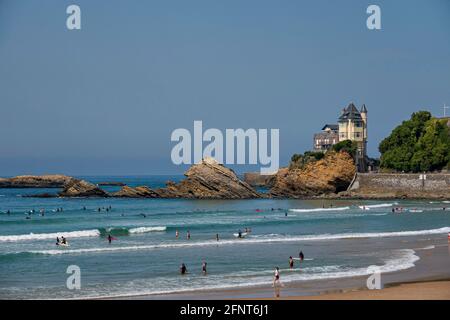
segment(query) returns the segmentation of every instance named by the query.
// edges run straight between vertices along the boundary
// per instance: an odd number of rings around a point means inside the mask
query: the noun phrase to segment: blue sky
[[[192,130],[193,120],[202,120],[205,128],[280,128],[280,162],[285,165],[292,154],[311,149],[313,133],[320,130],[323,124],[335,122],[342,108],[352,101],[358,106],[365,102],[369,112],[369,155],[376,156],[378,143],[400,122],[416,110],[425,109],[441,116],[443,103],[450,104],[450,2],[446,0],[414,1],[366,1],[362,0],[324,1],[207,0],[173,1],[0,0],[0,175],[59,173],[78,175],[164,174],[181,172],[186,168],[173,165],[170,159],[171,148],[170,133],[178,127]],[[66,27],[66,6],[77,3],[82,9],[82,31],[69,31]],[[366,28],[366,9],[370,3],[380,5],[382,12],[382,31],[371,31]],[[252,170],[256,167],[234,167],[238,171]]]

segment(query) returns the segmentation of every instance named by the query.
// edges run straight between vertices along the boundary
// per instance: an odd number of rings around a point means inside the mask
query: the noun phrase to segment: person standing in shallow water
[[[177,229],[175,234],[176,238],[177,240],[179,237],[179,232]]]
[[[294,261],[291,255],[289,258],[289,265],[290,269],[293,269],[294,267]]]
[[[216,234],[216,241],[219,241],[219,234]]]
[[[205,275],[207,274],[207,268],[206,270],[207,264],[204,260],[202,263],[202,274]]]
[[[280,291],[281,287],[280,276],[279,267],[276,267],[274,275],[273,284],[273,285],[275,292],[275,297],[278,298],[280,297]]]
[[[181,275],[183,275],[187,273],[187,268],[185,264],[183,262],[180,267],[180,271]]]
[[[190,240],[191,235],[189,230],[188,232],[187,230],[187,237],[186,235],[188,241],[189,240]]]

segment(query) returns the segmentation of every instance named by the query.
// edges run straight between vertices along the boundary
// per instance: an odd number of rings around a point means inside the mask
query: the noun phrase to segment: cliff
[[[356,170],[352,157],[347,152],[328,152],[323,159],[308,163],[301,169],[293,169],[283,168],[279,170],[275,178],[275,182],[269,193],[272,197],[279,198],[303,198],[335,194],[348,188],[355,174]]]
[[[0,188],[62,188],[74,178],[63,175],[44,175],[40,176],[30,175],[24,175],[11,178],[0,178]]]

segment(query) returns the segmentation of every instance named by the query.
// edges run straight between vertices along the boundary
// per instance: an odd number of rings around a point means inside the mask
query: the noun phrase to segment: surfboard
[[[242,239],[243,238],[249,234],[246,232],[242,232],[241,235]],[[235,233],[233,234],[235,237],[239,237],[239,233]]]
[[[311,258],[304,258],[303,261],[312,261],[315,259]],[[301,259],[299,258],[293,258],[291,259],[299,261]]]
[[[66,243],[67,244],[60,243],[55,245],[58,245],[56,246],[69,247],[70,245]]]

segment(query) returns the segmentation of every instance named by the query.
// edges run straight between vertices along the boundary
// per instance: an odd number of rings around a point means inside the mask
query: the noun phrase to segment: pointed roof
[[[339,122],[341,122],[349,120],[361,120],[362,118],[360,113],[353,103],[354,102],[350,103],[339,118]]]
[[[366,104],[363,104],[361,109],[360,112],[361,113],[367,113],[367,109],[365,105]]]

